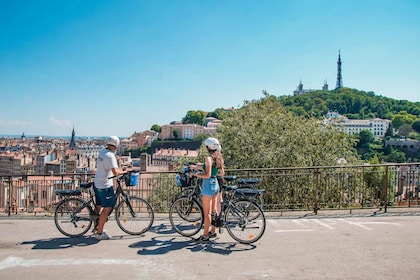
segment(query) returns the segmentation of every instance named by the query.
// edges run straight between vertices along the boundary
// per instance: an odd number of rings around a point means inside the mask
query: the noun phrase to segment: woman
[[[211,218],[211,212],[220,212],[217,208],[217,199],[219,191],[219,186],[217,178],[217,175],[224,176],[224,161],[221,152],[221,147],[218,140],[216,138],[210,137],[205,140],[204,143],[207,149],[208,154],[203,165],[203,173],[191,174],[190,177],[195,176],[202,179],[202,189],[201,193],[204,218],[204,231],[202,236],[196,240],[197,242],[204,243],[208,242],[210,237],[217,237],[215,232],[216,228],[214,225],[210,232]]]

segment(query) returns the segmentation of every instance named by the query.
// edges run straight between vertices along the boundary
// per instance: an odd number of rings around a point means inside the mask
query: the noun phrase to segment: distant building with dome
[[[341,63],[342,65],[341,59],[341,55],[339,50],[339,54],[337,64],[337,81],[335,90],[337,90],[343,87],[342,75],[341,72]],[[301,94],[309,93],[321,90],[322,89],[305,89],[304,90],[302,81],[301,80],[297,88],[293,93],[294,96],[303,95]],[[323,91],[328,91],[328,85],[326,79],[322,88]]]
[[[293,93],[294,96],[300,95],[302,94],[309,93],[321,90],[319,89],[305,89],[304,90],[303,85],[301,80],[297,88]],[[325,81],[323,86],[322,89],[323,90],[328,91],[328,86],[327,81]]]

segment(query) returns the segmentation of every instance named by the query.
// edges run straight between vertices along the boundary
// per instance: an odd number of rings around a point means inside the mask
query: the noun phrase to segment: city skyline
[[[0,135],[33,135],[66,136],[75,128],[77,136],[97,136],[116,135],[123,137],[149,129],[154,124],[162,125],[181,120],[189,110],[212,111],[217,108],[240,107],[244,101],[262,98],[262,90],[277,96],[292,95],[301,80],[305,88],[320,89],[326,80],[332,90],[336,84],[338,51],[341,53],[343,86],[373,92],[377,95],[419,103],[420,71],[416,63],[420,61],[418,50],[420,25],[417,14],[420,9],[420,2],[412,0],[394,1],[335,1],[331,0],[241,1],[113,1],[28,1],[0,1],[0,33],[5,40],[0,41],[0,92],[4,101],[0,114]]]

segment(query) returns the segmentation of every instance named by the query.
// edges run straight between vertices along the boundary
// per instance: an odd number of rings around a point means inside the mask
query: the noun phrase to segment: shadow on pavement
[[[162,223],[156,226],[152,226],[149,230],[149,232],[152,232],[162,234],[174,234],[176,233],[174,229],[169,225]]]
[[[128,246],[131,248],[138,248],[138,255],[159,255],[169,253],[167,252],[183,249],[187,249],[193,252],[199,252],[201,251],[223,255],[228,255],[234,252],[246,251],[255,249],[257,247],[255,245],[247,244],[242,244],[234,242],[217,242],[217,239],[212,240],[208,243],[204,244],[196,243],[193,238],[181,237],[173,237],[169,239],[163,236],[159,237],[154,237],[149,240],[139,241]]]
[[[75,247],[82,247],[97,244],[99,241],[93,238],[86,236],[81,237],[73,238],[64,237],[66,238],[57,238],[45,239],[29,241],[24,241],[17,244],[20,245],[34,245],[31,249],[39,249],[43,250],[54,249],[65,249]]]

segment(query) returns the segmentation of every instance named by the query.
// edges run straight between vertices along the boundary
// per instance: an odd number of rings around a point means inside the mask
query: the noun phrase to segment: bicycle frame
[[[93,223],[95,229],[97,225],[99,216],[99,208],[96,202],[94,190],[93,189],[94,185],[93,181],[88,183],[81,183],[80,187],[88,192],[88,197],[81,197],[81,190],[55,190],[59,196],[64,197],[57,205],[54,216],[54,220],[57,228],[61,233],[70,237],[82,236],[91,228]],[[139,235],[149,230],[153,223],[154,219],[154,212],[149,202],[139,197],[135,196],[131,197],[129,191],[123,189],[121,181],[126,178],[128,172],[111,177],[116,179],[117,183],[115,192],[118,202],[112,208],[109,215],[115,210],[115,218],[118,225],[124,232],[133,235]],[[68,224],[74,225],[70,228]]]

